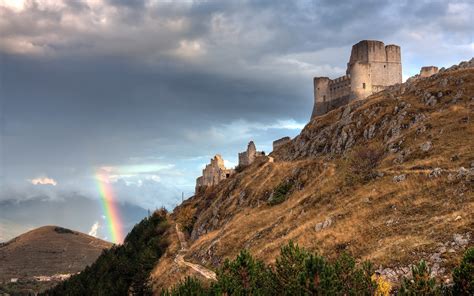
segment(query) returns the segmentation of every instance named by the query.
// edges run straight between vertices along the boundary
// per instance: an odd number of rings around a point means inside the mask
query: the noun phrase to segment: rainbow
[[[106,180],[108,180],[107,176],[102,173],[96,173],[96,179],[100,196],[102,207],[108,227],[109,234],[112,241],[117,244],[122,243],[124,239],[122,229],[122,222],[120,218],[111,184]]]

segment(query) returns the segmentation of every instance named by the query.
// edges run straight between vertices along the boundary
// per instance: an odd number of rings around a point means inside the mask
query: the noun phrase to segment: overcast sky
[[[47,0],[0,0],[0,241],[8,239],[27,229],[45,224],[61,224],[87,233],[99,222],[99,237],[106,237],[98,195],[96,173],[106,172],[120,204],[127,229],[150,209],[163,206],[172,209],[181,199],[181,193],[192,196],[195,180],[203,167],[216,152],[222,154],[230,167],[236,164],[238,152],[244,150],[249,140],[254,140],[259,150],[271,151],[271,141],[284,136],[295,136],[308,121],[312,110],[312,76],[336,77],[344,73],[352,45],[363,39],[374,39],[402,46],[403,79],[416,74],[423,65],[449,66],[474,56],[473,29],[474,5],[472,1],[223,1],[91,0],[87,1]]]

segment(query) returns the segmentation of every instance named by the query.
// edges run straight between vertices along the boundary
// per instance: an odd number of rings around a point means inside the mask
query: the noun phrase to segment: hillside
[[[356,101],[314,119],[308,123],[299,136],[272,153],[219,184],[195,195],[174,210],[172,217],[189,230],[188,249],[183,259],[214,269],[222,264],[225,258],[233,258],[243,249],[248,249],[253,256],[271,264],[282,246],[291,240],[311,251],[332,258],[344,252],[352,254],[355,258],[368,259],[375,263],[380,273],[390,281],[397,282],[398,278],[409,273],[411,264],[424,258],[432,268],[432,274],[442,281],[450,281],[451,270],[459,261],[466,248],[473,245],[474,213],[473,179],[474,171],[474,127],[472,119],[474,103],[474,60],[452,67],[428,78],[410,79],[407,83],[393,86],[364,100]],[[151,274],[157,287],[168,287],[187,275],[196,275],[192,270],[177,265],[174,259],[180,250],[177,235],[173,234],[170,248]]]
[[[168,247],[167,233],[169,228],[166,210],[157,210],[151,215],[147,217],[134,226],[132,230],[127,235],[122,245],[115,245],[111,248],[104,251],[93,264],[89,266],[79,274],[75,275],[51,289],[44,292],[42,295],[68,295],[72,296],[95,295],[150,295],[151,291],[149,283],[149,276],[151,270]]]
[[[0,245],[0,281],[8,281],[12,278],[24,278],[36,276],[51,276],[55,274],[73,274],[81,271],[88,265],[94,262],[104,249],[110,248],[113,244],[88,235],[75,231],[55,226],[45,226],[30,231],[15,238],[6,243]]]

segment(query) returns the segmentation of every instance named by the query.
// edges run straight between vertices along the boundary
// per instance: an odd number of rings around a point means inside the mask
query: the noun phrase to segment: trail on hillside
[[[217,280],[216,273],[208,269],[201,265],[189,262],[184,260],[185,253],[187,252],[187,248],[188,248],[184,233],[179,229],[179,224],[175,224],[175,228],[180,242],[181,248],[176,256],[174,261],[179,265],[183,266],[187,266],[191,268],[206,278],[212,280],[216,281]]]

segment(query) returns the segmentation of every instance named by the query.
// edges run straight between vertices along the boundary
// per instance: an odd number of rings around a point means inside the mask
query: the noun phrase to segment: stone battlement
[[[313,81],[314,87],[314,105],[311,118],[324,114],[334,109],[344,105],[353,100],[365,98],[373,93],[380,91],[391,85],[397,84],[402,82],[401,50],[398,45],[384,45],[382,41],[368,40],[363,40],[353,46],[347,67],[346,75],[333,79],[326,77],[315,77]]]

